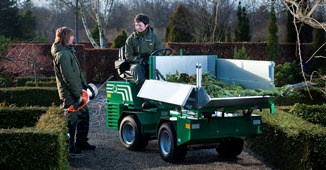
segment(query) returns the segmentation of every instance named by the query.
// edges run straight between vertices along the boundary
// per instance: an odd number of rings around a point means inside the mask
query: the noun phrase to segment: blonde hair
[[[60,27],[62,28],[58,28],[56,31],[55,38],[55,43],[57,43],[61,45],[66,45],[69,41],[70,36],[74,34],[73,30],[71,28],[67,27]]]

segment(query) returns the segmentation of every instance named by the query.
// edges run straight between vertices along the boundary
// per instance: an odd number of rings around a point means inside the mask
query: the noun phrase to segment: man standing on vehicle
[[[127,38],[125,46],[126,48],[125,55],[126,59],[131,65],[130,70],[137,86],[140,90],[145,80],[145,79],[149,78],[149,73],[148,68],[149,70],[148,60],[151,52],[163,48],[162,42],[160,38],[153,30],[149,25],[149,18],[147,15],[140,13],[134,19],[135,29],[131,35]]]

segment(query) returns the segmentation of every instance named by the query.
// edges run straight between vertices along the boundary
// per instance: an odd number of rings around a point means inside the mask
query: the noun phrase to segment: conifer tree
[[[190,42],[194,39],[191,33],[190,27],[188,26],[191,21],[191,17],[190,19],[191,14],[183,4],[179,4],[176,9],[173,13],[171,17],[168,25],[166,29],[166,33],[165,40],[167,42]]]
[[[125,45],[125,42],[127,38],[127,34],[126,34],[125,30],[122,30],[120,34],[115,37],[111,46],[111,48],[119,48]]]
[[[95,41],[95,42],[99,42],[100,39],[99,34],[98,24],[97,23],[93,29],[92,28],[91,34],[93,38]]]
[[[275,60],[279,55],[279,46],[278,37],[277,32],[278,34],[278,30],[277,23],[276,25],[277,19],[275,14],[274,3],[271,8],[271,10],[269,15],[269,19],[267,36],[267,40],[266,53],[270,61],[271,60]]]
[[[291,13],[289,12],[291,11],[287,11],[287,26],[286,24],[287,28],[286,26],[287,33],[286,38],[286,42],[295,43],[297,38],[296,35],[295,27],[294,26],[293,21],[293,17]]]
[[[36,22],[36,17],[31,10],[25,10],[21,17],[21,28],[22,36],[21,38],[25,40],[30,40],[34,39],[36,35],[35,36]]]
[[[250,28],[249,17],[247,15],[245,7],[241,7],[241,1],[239,1],[238,9],[237,11],[237,15],[238,21],[237,26],[235,30],[235,37],[234,41],[237,42],[241,42],[250,41],[251,38],[250,33]]]
[[[8,38],[14,39],[18,39],[21,38],[22,34],[21,29],[21,21],[20,23],[21,18],[19,14],[19,11],[18,6],[16,1],[10,0],[1,0],[0,3],[0,35],[2,35]]]

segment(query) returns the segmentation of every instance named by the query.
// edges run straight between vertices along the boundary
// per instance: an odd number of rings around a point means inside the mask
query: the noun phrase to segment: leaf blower
[[[86,90],[83,89],[81,92],[81,103],[77,106],[79,107],[75,109],[74,105],[72,105],[68,108],[68,112],[76,112],[80,110],[88,103],[90,99],[94,99],[97,95],[98,94],[98,90],[96,86],[94,84],[90,83],[89,83]]]

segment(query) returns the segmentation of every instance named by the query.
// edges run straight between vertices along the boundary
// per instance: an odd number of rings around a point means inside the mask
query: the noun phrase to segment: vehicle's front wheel
[[[176,133],[172,123],[171,122],[167,122],[167,123],[162,124],[159,130],[158,134],[158,138],[159,144],[160,154],[163,160],[167,162],[179,162],[183,161],[187,153],[187,146],[185,145],[177,146]]]
[[[240,138],[224,138],[226,139],[222,139],[219,146],[216,149],[216,150],[220,156],[228,158],[233,158],[237,156],[242,152],[244,143],[244,140]]]
[[[121,121],[119,129],[119,135],[120,141],[127,149],[132,150],[140,150],[145,149],[148,144],[149,139],[148,136],[144,135],[141,134],[141,126],[138,119],[135,115],[129,115],[131,116],[127,116]]]

